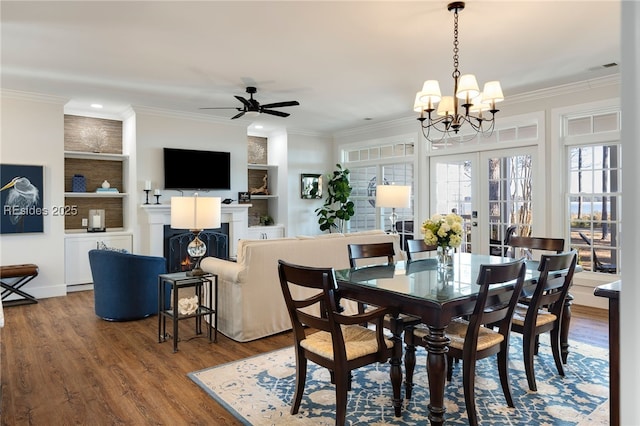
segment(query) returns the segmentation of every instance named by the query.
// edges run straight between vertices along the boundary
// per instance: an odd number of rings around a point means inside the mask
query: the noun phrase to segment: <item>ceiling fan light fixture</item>
[[[202,109],[234,109],[240,111],[230,119],[237,119],[244,116],[253,117],[257,117],[263,114],[272,115],[282,117],[287,117],[291,114],[271,109],[276,108],[295,106],[299,105],[299,101],[290,101],[278,102],[261,105],[253,96],[257,92],[257,88],[253,86],[246,87],[246,92],[250,95],[248,99],[238,95],[234,96],[237,100],[241,102],[242,107],[211,107],[199,108]]]

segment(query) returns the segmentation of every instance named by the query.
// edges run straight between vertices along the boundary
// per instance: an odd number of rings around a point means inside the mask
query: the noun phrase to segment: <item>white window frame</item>
[[[551,181],[559,183],[549,192],[549,204],[563,207],[556,210],[562,212],[562,217],[558,215],[557,220],[552,221],[557,231],[562,233],[566,241],[571,241],[571,214],[569,206],[569,181],[570,177],[569,162],[569,151],[571,147],[582,146],[592,146],[617,144],[622,149],[621,133],[620,129],[603,132],[587,134],[576,136],[567,136],[566,132],[568,120],[584,116],[591,116],[615,112],[621,116],[620,99],[610,99],[601,101],[561,108],[552,110],[552,142],[550,146],[551,152],[562,152],[562,156],[555,156],[550,163],[549,173]],[[609,282],[620,276],[620,269],[624,266],[618,261],[618,274],[586,271],[580,274],[580,278],[597,281],[606,278]],[[618,255],[618,259],[622,259],[622,225],[620,215],[617,222],[619,237],[616,247]],[[620,174],[624,166],[620,163]],[[622,196],[622,192],[618,191],[617,195]],[[618,181],[622,183],[622,175]]]

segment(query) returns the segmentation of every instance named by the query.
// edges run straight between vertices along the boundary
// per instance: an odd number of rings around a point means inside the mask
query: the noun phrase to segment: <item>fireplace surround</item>
[[[147,228],[149,255],[163,257],[164,253],[164,226],[171,224],[171,208],[170,204],[162,204],[158,205],[142,205],[141,207],[147,216]],[[223,204],[221,207],[221,223],[228,224],[228,238],[229,256],[235,256],[237,251],[237,243],[239,239],[247,238],[248,224],[248,210],[251,204]]]

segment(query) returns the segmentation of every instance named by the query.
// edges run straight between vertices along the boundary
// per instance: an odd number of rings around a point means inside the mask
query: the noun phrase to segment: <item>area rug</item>
[[[520,335],[512,335],[510,371],[515,408],[507,408],[501,388],[494,356],[477,362],[476,399],[479,423],[483,425],[605,425],[609,423],[608,395],[609,391],[608,354],[606,350],[571,341],[569,361],[565,368],[565,377],[558,376],[548,342],[542,338],[539,354],[534,361],[538,391],[532,392],[528,390],[522,357]],[[293,347],[290,347],[246,359],[190,373],[189,377],[245,425],[334,425],[335,393],[327,370],[309,362],[306,387],[299,413],[291,416],[289,409],[295,386],[295,364]],[[429,423],[427,403],[429,395],[425,365],[427,352],[420,347],[414,380],[415,384],[412,400],[404,402],[401,418],[396,418],[393,413],[388,363],[361,368],[353,372],[352,391],[349,392],[346,425],[424,425]],[[454,379],[446,385],[446,424],[468,424],[463,393],[460,363],[454,371]]]

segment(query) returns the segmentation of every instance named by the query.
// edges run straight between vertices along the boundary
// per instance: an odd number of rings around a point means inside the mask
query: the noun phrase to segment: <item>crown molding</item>
[[[154,116],[170,118],[195,120],[196,121],[210,122],[240,127],[246,127],[246,124],[238,122],[233,122],[228,119],[197,113],[192,113],[146,106],[138,105],[132,105],[132,109],[137,113],[141,113]]]
[[[416,118],[415,116],[404,116],[402,117],[395,118],[388,120],[382,121],[378,123],[367,124],[356,127],[340,130],[333,133],[334,138],[342,138],[355,136],[373,132],[396,128],[402,126],[406,126],[415,124]]]
[[[558,96],[561,96],[584,91],[591,89],[620,85],[621,80],[619,72],[611,75],[574,82],[526,92],[509,96],[507,100],[505,100],[505,104],[512,104],[536,101]]]
[[[63,97],[30,92],[18,91],[10,89],[6,89],[2,88],[0,91],[0,96],[11,99],[29,101],[33,101],[64,105],[70,100]]]

